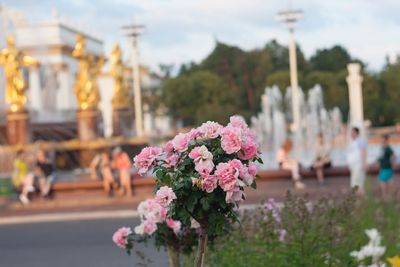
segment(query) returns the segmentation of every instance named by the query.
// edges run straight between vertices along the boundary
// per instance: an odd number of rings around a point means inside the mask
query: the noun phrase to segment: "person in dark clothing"
[[[383,201],[387,201],[388,197],[392,194],[394,188],[393,179],[393,164],[395,160],[395,156],[393,150],[389,144],[389,136],[384,134],[382,141],[382,145],[381,154],[378,160],[380,168],[378,178],[380,186],[381,196]]]
[[[39,181],[39,185],[40,191],[42,196],[45,197],[49,196],[55,177],[55,173],[53,165],[46,156],[46,154],[43,150],[39,150],[36,155],[35,170],[35,174],[37,178],[38,176]]]

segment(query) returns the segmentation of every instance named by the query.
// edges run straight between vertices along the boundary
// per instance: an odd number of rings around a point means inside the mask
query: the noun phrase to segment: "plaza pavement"
[[[136,208],[139,202],[153,196],[152,187],[141,187],[134,190],[134,195],[129,198],[120,196],[108,197],[101,191],[96,190],[82,191],[57,192],[53,200],[45,200],[36,198],[28,205],[21,204],[16,198],[7,198],[0,199],[0,224],[10,224],[27,223],[76,220],[87,220],[113,218],[137,217]],[[323,197],[332,198],[339,197],[349,191],[349,177],[329,177],[323,186],[318,185],[316,179],[311,178],[305,179],[306,189],[302,190],[294,190],[290,179],[260,180],[257,184],[257,190],[251,189],[246,189],[246,194],[247,198],[242,205],[246,206],[254,206],[272,197],[278,201],[282,201],[289,190],[296,195],[308,195],[311,200]],[[376,192],[378,188],[376,177],[370,175],[368,178]],[[400,189],[400,177],[395,177],[396,187]]]

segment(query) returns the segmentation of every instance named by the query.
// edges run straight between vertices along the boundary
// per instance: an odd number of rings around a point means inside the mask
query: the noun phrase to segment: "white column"
[[[290,74],[291,92],[292,98],[292,102],[293,124],[293,131],[295,132],[299,129],[300,125],[300,107],[299,100],[298,85],[297,68],[296,47],[293,30],[290,30],[289,52]]]
[[[135,117],[136,135],[139,136],[143,136],[143,122],[142,107],[141,92],[140,83],[139,62],[139,54],[137,44],[137,37],[134,37],[133,49],[132,54],[132,58],[133,80],[134,97],[135,111]]]
[[[357,126],[363,128],[363,124],[364,118],[363,109],[362,84],[363,78],[360,74],[361,67],[359,63],[349,63],[347,67],[349,74],[346,79],[348,86],[349,93],[350,111],[350,124],[353,126]]]
[[[29,99],[28,97],[29,104],[31,109],[36,110],[41,110],[42,108],[42,93],[40,83],[39,70],[39,66],[34,66],[29,69]]]
[[[58,81],[59,87],[57,91],[57,109],[60,110],[69,110],[73,109],[72,104],[71,97],[73,97],[73,89],[71,85],[71,80],[70,78],[68,66],[65,64],[61,64],[56,68],[58,79]]]

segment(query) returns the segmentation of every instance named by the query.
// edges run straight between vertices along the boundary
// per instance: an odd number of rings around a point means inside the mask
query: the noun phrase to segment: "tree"
[[[207,120],[213,120],[222,123],[226,123],[230,115],[234,114],[234,102],[229,88],[225,82],[216,75],[208,71],[195,71],[188,74],[179,76],[175,78],[165,80],[162,85],[162,95],[165,104],[170,111],[172,116],[176,119],[182,119],[185,125],[198,125]]]
[[[348,63],[352,62],[351,56],[346,49],[341,46],[337,45],[331,48],[327,49],[321,49],[317,50],[315,54],[310,59],[311,66],[314,70],[323,71],[329,71],[336,72],[345,69]]]

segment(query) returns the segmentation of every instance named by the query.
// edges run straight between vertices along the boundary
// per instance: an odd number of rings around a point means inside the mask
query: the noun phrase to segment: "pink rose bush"
[[[168,206],[168,219],[180,222],[180,225],[189,227],[193,219],[197,221],[201,227],[210,237],[216,236],[237,219],[235,211],[240,202],[245,198],[245,187],[256,187],[255,179],[257,174],[257,166],[254,161],[260,161],[260,155],[255,133],[249,128],[244,119],[238,116],[232,116],[229,122],[225,127],[215,122],[210,121],[203,123],[200,127],[192,129],[187,133],[180,133],[171,140],[167,142],[163,148],[158,150],[146,148],[134,159],[134,165],[140,170],[151,171],[155,174],[158,192],[155,199],[164,208]],[[150,220],[149,231],[153,231],[154,225]],[[167,221],[177,229],[179,224]],[[140,231],[144,230],[144,226],[139,228]]]
[[[138,207],[141,223],[134,228],[134,233],[128,228],[121,228],[114,234],[113,239],[117,246],[124,248],[129,252],[135,238],[140,242],[152,237],[158,247],[163,246],[167,247],[170,255],[171,249],[179,254],[181,251],[190,252],[199,239],[198,253],[195,266],[201,266],[202,259],[207,241],[225,233],[238,218],[236,213],[239,204],[245,197],[245,187],[256,188],[257,166],[254,161],[262,163],[255,134],[241,117],[234,115],[226,126],[210,121],[203,123],[200,127],[192,129],[187,133],[179,133],[162,148],[146,147],[134,158],[134,164],[140,175],[151,173],[155,174],[156,184],[156,195],[154,199],[149,199],[140,203]]]

